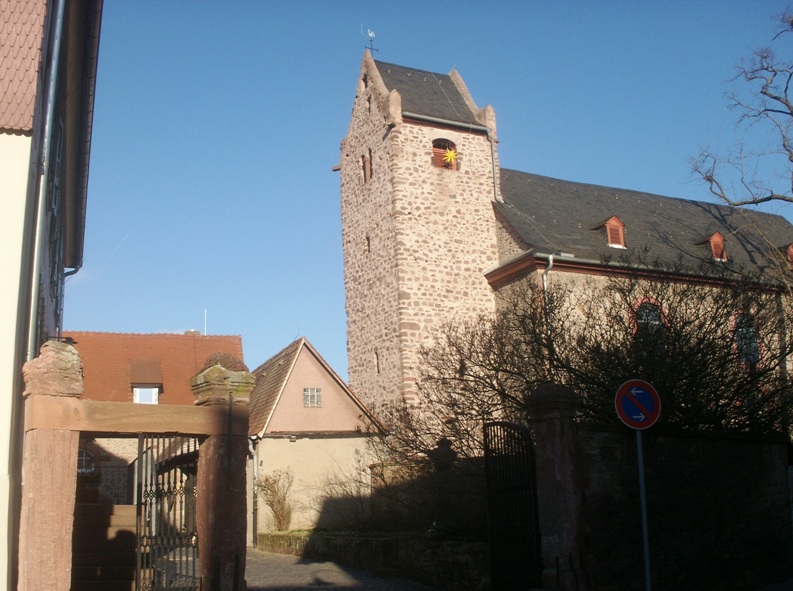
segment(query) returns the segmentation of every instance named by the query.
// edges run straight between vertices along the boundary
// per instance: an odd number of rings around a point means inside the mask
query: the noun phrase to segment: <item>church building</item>
[[[629,265],[627,254],[645,252],[648,260],[693,270],[710,263],[769,274],[793,260],[793,226],[780,216],[709,203],[664,197],[636,191],[577,183],[500,168],[494,108],[478,108],[457,71],[441,74],[376,61],[367,50],[361,66],[349,129],[341,145],[341,208],[350,388],[373,409],[399,400],[416,401],[420,347],[431,343],[436,330],[445,322],[495,313],[497,289],[515,279],[533,274],[581,273],[591,275],[609,274]]]

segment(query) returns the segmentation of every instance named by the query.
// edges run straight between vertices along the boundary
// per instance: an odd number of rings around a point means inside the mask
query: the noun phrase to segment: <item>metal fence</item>
[[[136,591],[196,591],[199,586],[198,563],[198,544],[196,520],[196,484],[199,441],[196,437],[153,435],[140,435],[138,445],[137,480],[137,554]]]
[[[484,430],[485,459],[488,505],[488,523],[491,552],[491,580],[493,591],[520,591],[541,586],[542,566],[533,447],[530,432],[525,426],[506,422],[486,423]]]

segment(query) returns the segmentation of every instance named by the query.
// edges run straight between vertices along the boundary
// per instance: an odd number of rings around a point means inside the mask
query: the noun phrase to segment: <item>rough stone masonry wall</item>
[[[432,342],[443,323],[457,319],[472,319],[481,314],[493,314],[495,307],[494,294],[483,275],[498,262],[494,211],[493,168],[489,141],[483,134],[463,133],[404,123],[392,135],[395,146],[391,153],[391,167],[394,173],[393,196],[396,236],[399,291],[399,334],[403,359],[402,393],[409,398],[414,392],[419,369],[419,348]],[[459,171],[431,166],[431,145],[434,138],[446,138],[454,141],[461,158]]]
[[[360,81],[347,136],[341,144],[341,212],[347,321],[348,372],[351,389],[373,408],[398,396],[401,362],[397,330],[397,273],[395,257],[395,231],[391,205],[391,172],[388,166],[389,132],[372,86],[365,87]],[[369,180],[364,179],[363,158],[369,158],[370,150],[372,175]]]
[[[369,77],[370,84],[359,84],[348,134],[342,144],[341,190],[346,300],[348,323],[348,366],[351,389],[375,408],[384,403],[415,395],[419,347],[430,342],[443,322],[456,317],[469,318],[494,312],[494,296],[482,273],[498,263],[493,202],[494,197],[491,146],[486,136],[400,122],[389,128],[388,98]],[[461,156],[460,169],[455,171],[432,167],[432,139],[445,138],[454,141]],[[363,162],[371,152],[372,177],[365,181]]]

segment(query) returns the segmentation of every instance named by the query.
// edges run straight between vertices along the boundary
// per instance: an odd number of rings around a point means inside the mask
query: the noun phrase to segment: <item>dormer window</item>
[[[728,259],[725,244],[725,238],[721,233],[715,232],[708,240],[712,252],[712,256],[715,261],[726,262]]]
[[[603,225],[606,230],[607,243],[609,247],[616,248],[626,248],[625,239],[625,224],[616,216],[611,216]]]
[[[450,170],[458,170],[459,166],[459,155],[457,152],[456,145],[451,140],[440,138],[432,141],[432,164],[434,167],[443,168]]]

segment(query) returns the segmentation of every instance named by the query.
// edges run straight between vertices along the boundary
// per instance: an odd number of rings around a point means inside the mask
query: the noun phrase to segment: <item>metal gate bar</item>
[[[196,437],[152,435],[139,435],[138,446],[137,487],[137,552],[136,591],[195,591],[199,588],[197,529],[196,524],[196,482],[199,443]]]
[[[506,422],[491,422],[484,425],[485,462],[488,504],[488,522],[491,552],[491,578],[493,591],[518,591],[541,586],[542,571],[541,548],[541,539],[539,527],[533,445],[530,432],[525,426]]]

